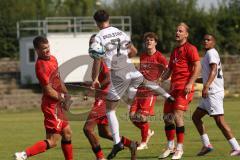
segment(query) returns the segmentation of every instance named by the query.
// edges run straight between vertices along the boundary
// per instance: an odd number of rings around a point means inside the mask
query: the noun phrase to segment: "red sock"
[[[170,126],[165,126],[165,133],[168,141],[170,141],[174,140],[175,132],[176,132],[175,127],[174,125],[168,125]]]
[[[46,140],[44,141],[40,141],[36,143],[32,146],[27,148],[25,151],[27,155],[27,157],[30,157],[40,153],[45,152],[48,148],[49,150],[49,145],[47,141]]]
[[[101,149],[100,152],[99,150],[96,154],[95,152],[96,157],[100,159],[104,158],[104,155]]]
[[[73,151],[71,141],[62,141],[61,143],[61,147],[64,154],[65,160],[73,160]]]
[[[184,126],[180,126],[182,127],[176,127],[177,143],[179,143],[183,144],[184,140],[184,133],[185,129]]]
[[[149,123],[147,122],[133,122],[133,124],[141,130],[141,134],[142,140],[140,141],[145,142],[146,142],[148,134],[149,127]]]
[[[123,136],[122,135],[121,142],[122,142],[124,146],[129,147],[130,147],[131,143],[131,140]]]
[[[149,127],[149,123],[147,122],[143,122],[142,125],[141,132],[142,142],[146,142],[148,134]]]
[[[103,153],[100,145],[96,146],[98,147],[92,148],[92,149],[95,154],[95,155],[97,159],[101,159],[104,158],[104,154]]]

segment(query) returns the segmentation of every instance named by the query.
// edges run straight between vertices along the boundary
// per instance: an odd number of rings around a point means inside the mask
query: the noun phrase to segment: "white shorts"
[[[137,87],[143,82],[144,78],[142,74],[136,69],[134,65],[131,64],[125,68],[118,70],[112,70],[110,71],[111,77],[110,88],[107,97],[108,100],[119,100],[124,95],[126,91],[129,92],[131,91],[131,88],[135,88],[137,91]]]
[[[213,94],[209,94],[207,98],[202,98],[201,102],[200,103],[198,108],[202,109],[206,111],[207,111],[210,116],[217,115],[219,115],[224,114],[223,103],[224,95],[224,91],[220,91],[222,92],[218,92]]]

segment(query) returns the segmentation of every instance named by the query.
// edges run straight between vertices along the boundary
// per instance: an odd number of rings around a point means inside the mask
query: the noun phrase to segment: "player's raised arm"
[[[130,58],[134,57],[137,53],[138,52],[135,46],[131,43],[129,43],[128,46],[128,57]]]
[[[100,70],[101,59],[97,59],[95,58],[93,63],[92,72],[92,80],[93,80],[92,84],[92,88],[95,88],[96,86],[100,86],[100,84],[98,80],[98,78]]]

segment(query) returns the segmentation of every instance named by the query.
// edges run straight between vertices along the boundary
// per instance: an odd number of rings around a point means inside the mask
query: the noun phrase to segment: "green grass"
[[[34,144],[36,141],[44,139],[45,135],[45,131],[43,125],[43,117],[40,109],[32,111],[13,111],[15,112],[6,111],[0,112],[0,160],[11,160],[14,152],[23,150],[28,146]],[[211,118],[205,117],[204,119],[210,139],[214,147],[214,151],[208,155],[203,157],[197,157],[195,156],[201,147],[201,144],[199,136],[191,120],[191,115],[197,105],[197,101],[194,101],[191,105],[190,110],[186,113],[185,120],[186,132],[184,150],[184,160],[221,160],[240,159],[230,157],[229,153],[231,149],[229,145]],[[138,151],[138,158],[143,160],[148,159],[156,159],[161,151],[165,146],[165,134],[163,129],[164,127],[162,119],[162,103],[158,103],[155,108],[156,116],[152,118],[151,124],[151,128],[155,130],[155,134],[149,142],[149,150]],[[73,132],[73,136],[72,140],[74,149],[74,160],[93,160],[95,157],[88,142],[83,133],[82,129],[84,122],[82,121],[74,121],[70,122]],[[240,124],[239,120],[240,110],[240,99],[225,99],[225,119],[233,130],[234,134],[240,143]],[[117,112],[120,122],[120,134],[136,140],[140,140],[140,131],[131,124],[127,116],[125,107],[119,107]],[[63,155],[59,146],[46,152],[30,158],[32,160],[63,160]],[[102,139],[100,139],[103,150],[106,156],[109,153],[112,146],[112,142]],[[126,149],[118,154],[116,159],[123,160],[128,160],[130,152]]]

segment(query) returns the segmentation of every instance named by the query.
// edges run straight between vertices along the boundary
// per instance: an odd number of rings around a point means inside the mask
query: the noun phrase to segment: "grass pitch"
[[[28,111],[4,111],[0,112],[0,160],[11,160],[14,152],[23,150],[28,146],[33,144],[39,140],[43,140],[45,136],[45,131],[43,125],[43,117],[39,106],[39,109]],[[202,146],[200,140],[200,138],[191,120],[191,116],[198,102],[196,99],[191,105],[190,110],[185,114],[186,137],[185,135],[184,153],[183,160],[229,160],[240,159],[240,157],[230,157],[229,153],[231,149],[229,145],[215,124],[212,118],[206,116],[204,120],[211,142],[214,147],[214,151],[203,157],[197,157],[195,156]],[[162,119],[162,103],[157,103],[155,110],[156,116],[151,118],[151,129],[155,130],[155,134],[151,139],[149,143],[149,149],[138,152],[138,159],[147,160],[152,160],[156,159],[165,146],[166,138],[165,139],[164,127]],[[74,149],[74,160],[94,160],[95,158],[90,146],[82,131],[84,121],[73,121],[70,122],[73,132],[73,136],[72,141]],[[240,143],[240,98],[236,99],[225,99],[224,105],[225,109],[225,119],[232,129],[236,138],[237,138]],[[135,140],[140,140],[140,131],[132,125],[127,116],[127,109],[122,105],[117,109],[118,118],[120,121],[120,134]],[[30,158],[30,160],[64,160],[60,145],[57,147],[46,152]],[[100,138],[101,145],[104,152],[105,156],[110,152],[113,142]],[[114,159],[119,160],[129,160],[130,153],[127,148],[123,151]]]

